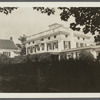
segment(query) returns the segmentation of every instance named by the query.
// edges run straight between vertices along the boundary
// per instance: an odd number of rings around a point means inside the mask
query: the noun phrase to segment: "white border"
[[[43,6],[48,7],[100,7],[100,2],[0,2],[0,7],[5,7],[3,6],[11,7],[15,7],[13,6],[20,7],[45,7]]]
[[[100,2],[0,2],[0,7],[100,7]],[[100,93],[0,93],[0,98],[100,98]]]
[[[0,93],[0,98],[100,98],[100,93]]]

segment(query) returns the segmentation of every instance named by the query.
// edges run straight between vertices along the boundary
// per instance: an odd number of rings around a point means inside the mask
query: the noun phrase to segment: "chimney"
[[[10,37],[10,40],[13,41],[13,37]]]

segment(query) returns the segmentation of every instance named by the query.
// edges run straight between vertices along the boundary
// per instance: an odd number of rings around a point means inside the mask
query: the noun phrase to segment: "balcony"
[[[27,37],[27,41],[33,40],[41,37],[45,37],[44,36],[53,34],[54,36],[54,33],[61,32],[65,32],[63,33],[69,34],[68,31],[69,29],[62,27],[58,27],[60,28],[56,28],[52,30],[47,30],[43,32],[38,33]]]

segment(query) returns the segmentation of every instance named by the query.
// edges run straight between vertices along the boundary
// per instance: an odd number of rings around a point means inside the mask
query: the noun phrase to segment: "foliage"
[[[61,20],[65,21],[69,21],[68,20],[72,15],[75,19],[75,22],[70,23],[70,28],[75,31],[76,29],[76,31],[80,31],[82,25],[83,29],[83,32],[86,34],[90,32],[91,34],[95,34],[97,32],[99,35],[96,36],[95,37],[96,41],[99,41],[100,43],[100,39],[98,38],[100,34],[100,8],[98,7],[69,7],[71,8],[65,7],[58,7],[58,9],[62,11],[60,14],[60,16]],[[47,13],[49,15],[54,14],[56,12],[55,8],[51,8],[37,7],[33,8],[35,7],[32,8],[34,9],[41,12],[42,13]],[[49,11],[47,10],[48,8],[49,10]],[[49,12],[50,10],[50,14]]]
[[[21,45],[18,45],[22,48],[21,49],[20,55],[25,55],[26,54],[26,50],[25,43],[27,38],[24,34],[23,36],[20,36],[19,39],[21,41]]]
[[[14,10],[18,8],[19,7],[0,7],[0,12],[6,14],[7,15],[13,11]]]
[[[66,52],[62,52],[61,54],[60,52],[60,60],[66,60],[67,59],[66,56]]]
[[[92,53],[88,51],[82,51],[81,50],[79,59],[85,62],[89,62],[94,61],[94,57]]]
[[[0,57],[0,64],[9,64],[10,60],[10,58],[9,58],[5,55],[1,54]]]
[[[33,10],[41,11],[41,13],[48,13],[46,14],[50,15],[55,13],[55,9],[54,8],[50,8],[46,7],[48,8],[42,7],[33,7]]]
[[[11,58],[10,63],[13,64],[18,64],[27,63],[28,61],[27,57],[25,56],[17,56],[13,58]]]
[[[29,59],[30,59],[34,62],[50,62],[54,60],[54,58],[52,54],[48,53],[40,53],[42,54],[37,54],[29,55]]]

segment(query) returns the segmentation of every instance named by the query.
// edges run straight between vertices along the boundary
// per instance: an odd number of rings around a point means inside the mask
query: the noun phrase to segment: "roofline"
[[[88,46],[86,47],[74,48],[63,50],[60,52],[69,52],[76,51],[89,49],[93,49],[93,47],[92,46]]]
[[[54,25],[57,25],[62,26],[64,25],[57,23],[53,23],[55,24],[47,25],[50,27]]]

